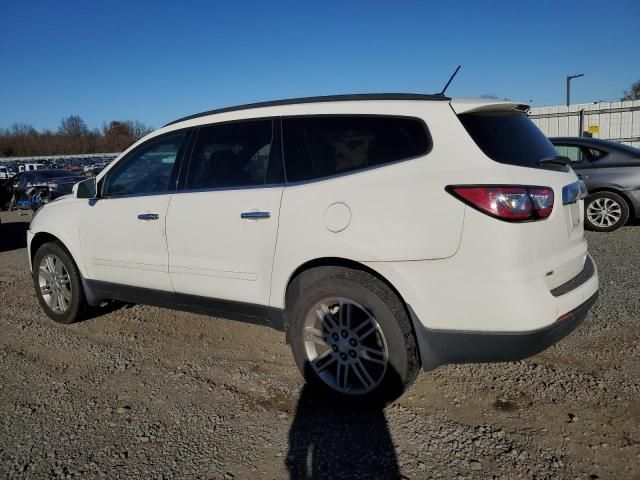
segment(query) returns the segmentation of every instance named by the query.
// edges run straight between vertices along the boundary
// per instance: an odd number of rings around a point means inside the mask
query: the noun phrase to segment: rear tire
[[[42,308],[49,317],[58,323],[71,324],[81,319],[85,312],[87,307],[79,271],[71,256],[59,242],[49,242],[40,246],[35,254],[32,267],[32,276],[37,298]]]
[[[403,304],[394,292],[383,282],[367,272],[340,267],[320,267],[321,274],[304,272],[301,279],[294,280],[288,298],[289,339],[297,366],[309,384],[319,389],[321,393],[341,402],[350,402],[359,405],[383,405],[399,397],[415,379],[420,369],[418,349],[409,318]]]
[[[613,192],[603,191],[589,195],[585,201],[585,228],[589,230],[603,232],[610,232],[616,230],[626,224],[629,217],[629,207],[624,198]]]

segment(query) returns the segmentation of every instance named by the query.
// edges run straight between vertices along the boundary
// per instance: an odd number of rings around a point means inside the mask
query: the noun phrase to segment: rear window
[[[542,159],[559,155],[557,151],[548,139],[525,114],[513,112],[484,112],[464,114],[459,116],[461,122],[478,147],[491,159],[498,162],[517,166],[532,167],[539,167],[538,162]]]
[[[287,182],[304,181],[357,171],[365,168],[378,166],[426,154],[430,148],[430,139],[424,123],[419,119],[407,117],[367,116],[319,116],[287,118],[283,119],[283,140]]]

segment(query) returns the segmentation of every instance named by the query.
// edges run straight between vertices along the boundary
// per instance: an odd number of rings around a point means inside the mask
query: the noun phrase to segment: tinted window
[[[606,154],[606,152],[591,147],[590,149],[589,147],[589,151],[593,158],[594,159],[599,159],[605,156]]]
[[[430,146],[429,136],[423,123],[419,120],[410,118],[375,116],[320,116],[304,118],[283,118],[283,141],[287,181],[292,182],[324,177],[381,165],[426,154]]]
[[[277,174],[271,173],[276,171],[279,160],[272,156],[273,121],[271,119],[230,123],[200,128],[192,155],[186,182],[186,189],[203,189],[248,186],[256,186],[277,182]]]
[[[174,189],[172,183],[174,165],[182,144],[186,135],[185,131],[161,137],[156,140],[151,140],[135,150],[122,160],[108,173],[103,191],[103,196],[120,196],[170,192]]]
[[[459,116],[461,122],[474,141],[487,156],[497,162],[518,166],[537,167],[538,160],[559,155],[554,147],[546,137],[525,114],[506,112],[492,112],[488,113],[479,113],[463,114]]]
[[[582,150],[579,146],[565,145],[556,145],[556,150],[558,151],[559,155],[564,156],[568,158],[573,162],[579,162],[583,160],[583,155]]]

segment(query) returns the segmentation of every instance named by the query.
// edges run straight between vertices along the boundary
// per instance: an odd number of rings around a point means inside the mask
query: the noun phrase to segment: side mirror
[[[97,194],[97,186],[95,177],[80,182],[74,185],[72,190],[75,198],[86,198],[88,199],[95,198]]]

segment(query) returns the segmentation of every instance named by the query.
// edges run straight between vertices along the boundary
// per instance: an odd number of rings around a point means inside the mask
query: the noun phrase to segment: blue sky
[[[92,129],[111,119],[133,119],[158,127],[177,117],[213,108],[257,101],[301,96],[369,92],[406,92],[429,93],[439,91],[457,64],[464,66],[447,93],[456,97],[492,94],[538,105],[564,104],[565,75],[584,72],[585,76],[572,82],[572,103],[618,99],[631,83],[640,79],[640,1],[616,1],[450,1],[446,2],[406,1],[241,2],[130,0],[126,2],[76,1],[46,2],[1,0],[0,5],[0,128],[21,121],[42,128],[56,129],[62,116],[80,114]]]

